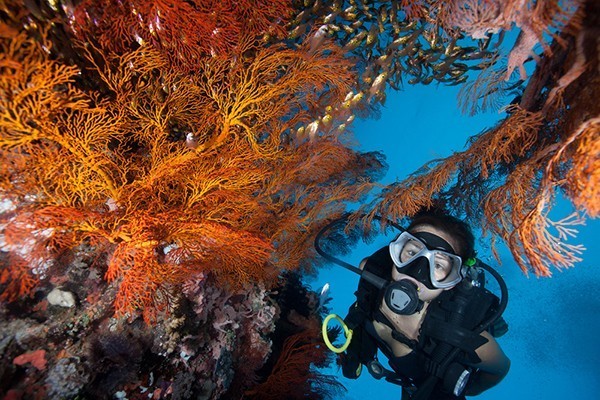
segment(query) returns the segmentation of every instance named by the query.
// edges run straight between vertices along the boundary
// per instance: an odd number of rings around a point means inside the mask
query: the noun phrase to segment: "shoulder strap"
[[[391,277],[391,268],[393,264],[389,250],[389,246],[385,246],[380,249],[367,258],[366,263],[364,268],[368,271],[373,273],[383,278],[388,279]]]

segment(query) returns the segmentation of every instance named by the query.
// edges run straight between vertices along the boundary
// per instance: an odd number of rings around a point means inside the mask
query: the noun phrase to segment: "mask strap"
[[[447,252],[451,254],[456,254],[452,246],[444,239],[434,234],[427,232],[415,232],[410,234],[422,241],[425,246],[430,250],[441,250]]]

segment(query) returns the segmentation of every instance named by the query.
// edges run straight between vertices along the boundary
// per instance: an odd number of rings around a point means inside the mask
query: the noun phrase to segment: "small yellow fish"
[[[306,31],[308,26],[306,23],[302,23],[304,24],[299,25],[290,32],[288,36],[289,39],[294,39],[298,38],[303,35]]]
[[[343,0],[334,0],[332,6],[331,4],[330,8],[333,12],[337,12],[341,11],[342,3],[343,5]]]
[[[315,0],[315,1],[312,7],[312,13],[315,14],[319,12],[321,10],[322,6],[321,0]]]
[[[291,23],[292,25],[293,26],[301,24],[303,20],[307,13],[306,10],[304,10],[298,14],[292,21]]]
[[[357,29],[359,28],[363,25],[364,21],[363,20],[359,20],[354,22],[350,25],[353,29]]]
[[[343,46],[343,50],[346,51],[351,51],[356,49],[361,43],[365,38],[367,35],[367,31],[363,31],[359,33],[358,33],[355,37]]]
[[[306,128],[306,132],[311,140],[315,138],[317,134],[319,126],[319,121],[314,121],[307,125]]]
[[[378,37],[379,30],[377,24],[372,24],[369,30],[367,35],[366,42],[367,46],[370,46],[374,44]]]
[[[433,81],[434,77],[431,75],[422,80],[421,81],[422,84],[427,85],[431,83]]]
[[[323,25],[313,34],[312,34],[308,40],[309,46],[309,53],[314,54],[322,44],[326,36],[329,29],[328,25]]]
[[[468,70],[456,69],[452,69],[451,71],[450,69],[449,75],[453,78],[458,78],[465,74],[467,71]]]
[[[337,12],[333,12],[324,17],[323,21],[325,24],[329,24],[329,23],[333,22],[338,15],[338,13]]]
[[[388,47],[388,48],[393,49],[397,49],[403,45],[405,45],[411,39],[412,35],[405,35],[407,36],[402,36],[392,41]]]
[[[353,105],[357,105],[363,98],[364,97],[364,93],[362,92],[360,92],[353,96],[353,97],[351,101]]]
[[[348,34],[350,35],[354,33],[355,29],[352,26],[348,25],[342,25],[342,29]]]
[[[386,4],[382,4],[378,10],[378,21],[381,23],[379,24],[384,24],[387,22],[388,16],[388,5]]]
[[[385,85],[385,83],[389,74],[387,71],[383,71],[385,72],[380,73],[375,79],[369,90],[369,98],[371,98],[381,93]]]

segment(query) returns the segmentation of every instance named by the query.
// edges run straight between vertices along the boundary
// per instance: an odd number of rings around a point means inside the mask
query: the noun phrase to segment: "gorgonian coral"
[[[86,43],[78,47],[87,68],[82,71],[53,59],[48,30],[41,29],[2,39],[5,57],[2,82],[3,96],[0,147],[5,169],[0,180],[2,194],[16,206],[3,229],[8,248],[15,249],[29,239],[36,243],[20,262],[14,250],[2,276],[5,298],[16,298],[32,291],[31,266],[36,261],[88,242],[107,257],[106,280],[120,284],[115,301],[117,315],[132,315],[139,310],[149,322],[168,306],[172,293],[189,275],[210,269],[224,282],[239,286],[250,281],[272,281],[280,270],[310,266],[310,233],[331,213],[341,212],[344,201],[358,199],[369,185],[340,185],[340,180],[354,182],[359,174],[370,174],[382,166],[360,161],[367,158],[347,148],[332,135],[314,136],[309,142],[296,137],[292,129],[311,120],[313,106],[324,91],[333,102],[343,100],[353,76],[341,51],[328,41],[310,52],[307,45],[293,50],[280,46],[261,48],[247,39],[239,58],[224,59],[208,56],[197,64],[198,75],[190,75],[171,69],[168,58],[150,44],[118,55]],[[80,88],[80,72],[93,81],[98,92]],[[44,277],[46,271],[40,270],[34,275]],[[300,175],[312,176],[310,184]],[[329,164],[324,171],[321,157]],[[317,224],[307,230],[309,220]],[[309,153],[313,163],[305,162]]]
[[[77,37],[99,44],[104,49],[122,54],[141,46],[149,44],[163,54],[173,66],[185,72],[196,72],[203,59],[214,57],[229,59],[235,54],[243,53],[239,48],[248,37],[257,39],[266,34],[281,38],[285,33],[284,24],[288,21],[292,10],[290,2],[285,0],[268,1],[260,0],[230,1],[155,1],[151,2],[134,0],[128,1],[83,1],[75,6],[68,4],[63,7],[68,18],[68,25]]]

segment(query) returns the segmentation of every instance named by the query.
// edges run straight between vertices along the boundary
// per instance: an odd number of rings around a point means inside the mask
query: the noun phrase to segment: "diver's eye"
[[[436,270],[443,271],[447,271],[451,269],[451,265],[452,265],[451,261],[446,255],[438,253],[436,253],[435,258],[435,266]]]
[[[441,270],[444,271],[448,269],[448,266],[444,264],[438,263],[437,264],[436,262],[435,267],[437,270]]]
[[[436,262],[434,267],[434,271],[435,279],[439,281],[446,279],[450,272],[451,268],[449,264],[443,262],[443,261],[441,262]]]
[[[415,256],[422,250],[424,246],[420,243],[415,241],[410,241],[406,243],[402,249],[400,256],[402,262],[405,262]]]

